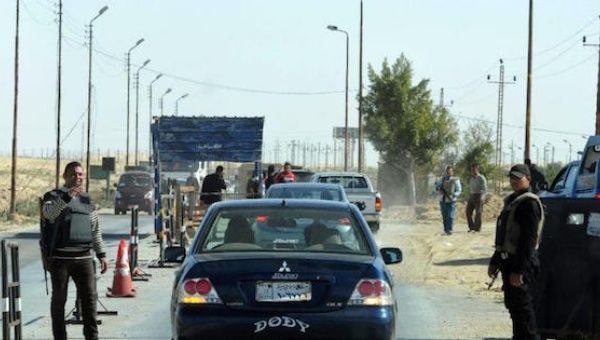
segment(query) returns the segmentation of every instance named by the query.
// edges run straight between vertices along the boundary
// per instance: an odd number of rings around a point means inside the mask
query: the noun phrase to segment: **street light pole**
[[[571,162],[572,158],[572,145],[568,140],[564,139],[563,142],[567,143],[569,146],[569,155],[568,162]]]
[[[163,94],[160,98],[160,108],[161,116],[163,115],[164,109],[163,100],[164,96],[171,92],[171,88],[168,88]]]
[[[175,102],[175,116],[178,116],[178,105],[179,101],[187,97],[188,95],[188,93],[186,93],[184,94],[178,98]]]
[[[586,38],[584,35],[583,40],[583,45],[586,46],[590,46],[598,48],[598,54],[599,52],[598,61],[598,70],[597,89],[596,108],[596,112],[595,133],[596,135],[600,134],[600,40],[598,44],[596,44],[586,43]]]
[[[88,87],[87,120],[87,141],[86,164],[86,168],[85,172],[86,178],[86,192],[89,192],[90,166],[90,155],[91,115],[91,100],[92,78],[92,53],[93,31],[93,22],[108,10],[108,6],[103,6],[99,11],[97,15],[90,21],[89,26],[88,66]]]
[[[19,41],[19,19],[20,5],[19,0],[16,0],[16,20],[15,43],[14,68],[14,87],[13,120],[12,156],[11,165],[11,181],[10,204],[10,208],[8,216],[8,220],[14,220],[16,216],[16,179],[17,157],[17,129],[18,107],[18,81]]]
[[[135,74],[136,99],[135,126],[136,133],[135,140],[135,150],[134,163],[137,167],[138,163],[138,148],[139,126],[139,74],[142,69],[150,63],[150,59],[147,59],[137,70]]]
[[[152,107],[153,101],[153,92],[152,88],[154,83],[159,79],[162,77],[162,73],[156,76],[153,81],[150,82],[149,87],[149,140],[149,160],[151,164],[152,162],[152,134],[151,129],[153,113]]]
[[[360,28],[359,51],[359,82],[358,99],[359,103],[358,108],[358,135],[359,140],[358,157],[358,171],[363,172],[366,167],[365,160],[364,130],[363,127],[363,98],[362,94],[363,82],[362,78],[363,72],[362,73],[363,41],[363,1],[361,0],[360,5]]]
[[[531,144],[533,145],[531,146],[536,148],[536,163],[539,164],[539,146],[535,145],[537,144]]]
[[[346,35],[346,65],[345,88],[345,137],[344,135],[345,143],[344,168],[344,171],[348,171],[349,147],[349,142],[348,119],[348,85],[349,63],[349,37],[347,32],[338,28],[338,26],[330,25],[326,27],[330,30],[340,32]]]
[[[135,45],[130,48],[126,54],[127,70],[127,108],[126,137],[126,166],[130,165],[129,164],[129,147],[130,113],[130,55],[133,49],[140,45],[145,40],[142,38],[135,43]]]

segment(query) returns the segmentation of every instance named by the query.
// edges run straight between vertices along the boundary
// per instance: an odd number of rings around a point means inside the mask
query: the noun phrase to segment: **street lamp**
[[[135,150],[134,163],[137,167],[138,163],[138,148],[139,126],[139,74],[141,70],[149,64],[151,60],[147,59],[137,70],[135,74],[136,99],[135,126],[136,133],[135,146]]]
[[[160,73],[150,82],[149,87],[149,151],[150,163],[152,163],[152,157],[150,156],[152,153],[152,137],[151,128],[153,112],[152,109],[153,96],[153,92],[152,87],[155,82],[162,77],[162,73]]]
[[[572,157],[572,145],[568,140],[564,139],[563,142],[567,143],[569,146],[569,155],[568,162],[571,162],[572,158],[571,155]]]
[[[163,104],[163,100],[164,96],[171,92],[171,88],[168,88],[160,98],[160,107],[161,117],[163,114],[163,109],[164,105]]]
[[[186,93],[184,94],[178,98],[175,102],[175,116],[179,115],[178,114],[178,105],[179,101],[187,97],[188,97],[188,93]]]
[[[531,146],[536,148],[536,163],[539,164],[539,146],[536,144],[534,144]]]
[[[133,49],[140,45],[145,40],[142,38],[135,43],[135,45],[130,48],[126,54],[127,68],[127,118],[126,129],[127,129],[126,136],[126,166],[130,165],[129,164],[129,134],[130,130],[129,126],[130,122],[130,55]]]
[[[89,192],[90,166],[90,143],[91,109],[91,99],[92,77],[92,52],[93,30],[93,22],[108,10],[108,6],[104,6],[99,10],[98,14],[91,19],[89,23],[89,33],[88,56],[88,89],[87,122],[87,141],[86,164],[86,168],[85,172],[86,176],[86,191]]]
[[[328,25],[327,29],[334,31],[340,32],[346,35],[346,66],[345,89],[345,133],[344,138],[345,142],[344,147],[345,151],[344,156],[344,171],[348,171],[349,147],[349,142],[348,119],[348,84],[349,62],[349,37],[347,31],[341,30],[336,26],[332,25]]]
[[[545,144],[550,148],[551,146],[552,150],[552,154],[551,161],[550,163],[554,163],[555,157],[554,158],[555,154],[555,147],[552,143],[548,142]],[[549,151],[551,150],[549,149],[548,149]]]

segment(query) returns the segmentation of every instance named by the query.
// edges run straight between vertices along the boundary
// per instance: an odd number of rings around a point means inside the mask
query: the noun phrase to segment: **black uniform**
[[[226,184],[224,180],[221,176],[216,173],[205,176],[202,184],[201,195],[201,199],[205,204],[209,205],[216,202],[221,201],[221,190],[226,190]]]
[[[496,233],[496,245],[501,247],[507,235],[507,226],[511,209],[515,209],[513,221],[519,225],[519,233],[518,240],[515,244],[517,250],[512,253],[505,251],[497,250],[491,259],[490,264],[491,268],[499,268],[502,274],[505,307],[509,310],[513,324],[513,333],[514,339],[534,339],[536,332],[536,323],[533,302],[533,295],[532,288],[539,270],[539,262],[536,249],[538,238],[538,226],[542,217],[542,213],[540,205],[537,201],[531,198],[525,198],[514,207],[510,204],[519,196],[529,190],[514,193],[507,197],[503,210],[498,218]],[[524,284],[519,287],[511,286],[509,277],[511,273],[522,274]]]

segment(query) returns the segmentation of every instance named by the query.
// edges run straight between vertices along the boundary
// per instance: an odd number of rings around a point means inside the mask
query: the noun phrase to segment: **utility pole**
[[[497,120],[496,143],[496,166],[497,170],[496,185],[496,191],[499,192],[500,188],[500,184],[502,161],[502,141],[503,113],[504,84],[513,84],[517,81],[515,75],[512,82],[508,82],[504,80],[504,66],[503,61],[504,60],[500,59],[499,76],[499,81],[492,81],[490,75],[487,75],[487,79],[488,83],[498,84],[498,111]]]
[[[142,38],[135,43],[135,45],[130,48],[126,54],[127,84],[127,116],[126,131],[126,166],[130,165],[129,164],[129,143],[130,121],[130,69],[131,57],[130,57],[132,50],[141,44],[145,40]]]
[[[440,91],[440,95],[439,104],[440,108],[443,108],[444,106],[444,88],[441,88]]]
[[[162,72],[155,77],[153,81],[150,82],[148,90],[149,90],[149,150],[148,148],[149,154],[149,161],[151,165],[152,163],[152,137],[151,126],[153,122],[152,119],[153,116],[152,103],[153,92],[152,88],[154,83],[155,82],[162,77]]]
[[[91,102],[92,80],[92,53],[93,31],[93,22],[105,12],[108,8],[108,6],[103,6],[105,7],[101,8],[96,16],[90,20],[89,26],[89,35],[88,58],[88,91],[87,114],[87,143],[86,166],[85,172],[86,178],[86,192],[89,192],[90,168],[90,155],[91,115]]]
[[[533,0],[529,0],[529,10],[528,43],[528,60],[527,67],[528,65],[527,75],[526,110],[525,136],[524,155],[524,159],[530,159],[531,131],[531,99],[532,77],[532,36],[533,14]]]
[[[61,71],[62,62],[62,0],[59,0],[58,9],[58,58],[57,81],[57,125],[56,148],[56,156],[55,179],[55,187],[58,188],[60,184],[60,162],[61,158],[60,149],[61,127],[61,78],[62,70]]]
[[[19,49],[19,0],[16,0],[16,21],[15,44],[14,73],[14,87],[13,120],[12,156],[11,175],[10,212],[9,210],[8,220],[14,220],[16,216],[16,182],[17,152],[17,129],[18,107],[18,71]]]
[[[362,91],[363,85],[362,74],[363,42],[363,1],[361,0],[360,5],[360,27],[359,50],[359,87],[358,98],[359,102],[358,115],[358,131],[359,135],[358,164],[358,171],[363,173],[365,164],[364,158],[365,148],[364,144],[363,115],[363,100]]]
[[[583,45],[586,46],[590,46],[598,48],[599,57],[598,58],[598,74],[597,87],[596,110],[595,134],[598,135],[600,134],[600,40],[599,38],[599,43],[597,44],[586,43],[586,38],[584,35],[583,40]]]
[[[150,63],[150,59],[147,59],[137,70],[135,74],[135,82],[136,98],[135,121],[135,128],[136,132],[135,139],[135,148],[134,163],[137,167],[138,163],[138,150],[139,128],[139,74],[142,69]]]

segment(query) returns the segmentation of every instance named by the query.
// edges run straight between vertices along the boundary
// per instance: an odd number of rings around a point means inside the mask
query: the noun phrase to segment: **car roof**
[[[314,174],[315,176],[330,177],[336,176],[343,177],[363,177],[367,176],[363,173],[355,172],[318,172]]]
[[[278,199],[270,198],[268,199],[246,199],[223,201],[212,204],[210,208],[219,210],[226,209],[261,208],[267,208],[280,207],[285,204],[287,206],[293,208],[315,208],[323,210],[347,210],[353,206],[348,202],[321,200],[295,199]]]
[[[127,171],[121,174],[121,176],[132,175],[146,175],[152,177],[152,174],[150,172],[144,171],[134,170],[136,171]]]
[[[275,183],[268,189],[273,188],[314,188],[342,190],[344,189],[338,184],[328,183],[305,182],[291,182],[289,183]]]

